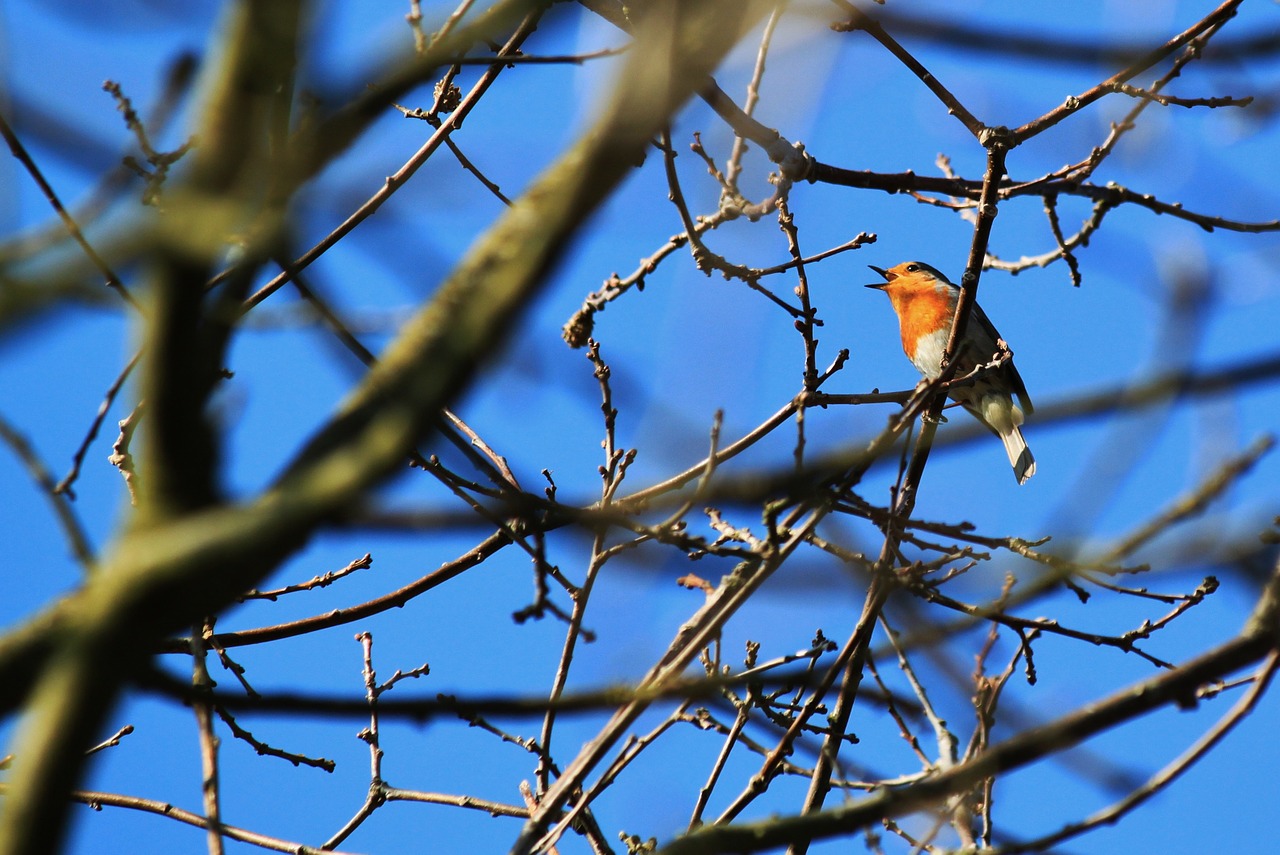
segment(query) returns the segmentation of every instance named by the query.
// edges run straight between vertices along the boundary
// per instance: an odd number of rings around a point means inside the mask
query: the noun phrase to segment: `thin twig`
[[[59,490],[50,472],[26,438],[4,418],[0,415],[0,440],[7,444],[26,469],[32,480],[49,502],[73,555],[82,568],[87,571],[93,568],[96,558],[87,533],[70,505],[67,494]]]
[[[87,240],[76,221],[66,209],[5,118],[0,112],[0,134],[5,140],[11,152],[37,184],[46,199],[62,221],[67,231],[104,278],[107,285],[119,295],[131,308],[140,311],[139,305],[122,282]]]
[[[211,626],[207,624],[202,627],[195,627],[192,634],[193,642],[191,653],[193,661],[192,688],[197,697],[206,696],[192,705],[197,722],[202,770],[201,787],[207,827],[206,839],[209,855],[222,855],[224,849],[220,802],[218,753],[220,741],[213,728],[213,704],[206,699],[213,685],[206,666],[207,647],[205,640],[211,632]]]
[[[210,829],[210,822],[206,818],[166,802],[112,793],[80,790],[70,792],[68,798],[96,809],[105,806],[122,808],[154,814],[202,829]],[[272,837],[229,825],[219,825],[220,833],[226,838],[271,850],[296,855],[345,855],[340,851],[330,848],[320,848]],[[10,791],[7,783],[0,782],[0,796]]]

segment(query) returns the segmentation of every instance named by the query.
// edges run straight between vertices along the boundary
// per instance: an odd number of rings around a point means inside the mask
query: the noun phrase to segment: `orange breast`
[[[891,286],[886,289],[899,319],[901,336],[904,352],[913,362],[917,361],[917,342],[921,337],[928,336],[942,329],[949,329],[953,318],[955,305],[947,290],[930,287],[895,288]]]

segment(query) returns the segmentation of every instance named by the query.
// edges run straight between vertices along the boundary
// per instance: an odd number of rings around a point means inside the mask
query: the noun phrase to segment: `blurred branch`
[[[1206,507],[1255,466],[1260,458],[1275,448],[1276,440],[1271,436],[1265,436],[1254,442],[1246,452],[1228,460],[1195,490],[1186,494],[1145,524],[1108,549],[1101,561],[1109,563],[1124,560],[1133,554],[1141,546],[1179,522],[1203,512]]]
[[[125,286],[106,262],[89,243],[76,221],[63,205],[58,196],[4,117],[0,112],[0,134],[5,140],[13,156],[20,162],[37,185],[62,222],[65,228],[88,258],[103,276],[107,285],[135,310],[139,308],[138,304]]]
[[[533,8],[515,29],[494,58],[489,61],[489,67],[445,119],[438,122],[428,140],[398,169],[386,179],[382,186],[339,225],[312,247],[290,263],[283,265],[281,273],[259,288],[245,301],[244,310],[251,310],[295,277],[372,215],[416,173],[461,124],[507,66],[503,60],[518,53],[520,47],[537,28],[545,3],[530,3]]]
[[[1150,52],[1149,44],[1104,43],[1096,39],[1074,39],[1064,34],[1034,33],[1027,30],[1003,29],[987,24],[976,26],[955,17],[913,15],[896,7],[877,9],[877,21],[897,32],[905,33],[920,41],[935,44],[953,51],[973,53],[986,58],[997,56],[1095,68],[1099,64],[1130,66]],[[1218,41],[1204,54],[1203,61],[1234,66],[1244,60],[1263,58],[1280,53],[1280,28]]]
[[[1042,404],[1037,408],[1037,425],[1076,421],[1107,412],[1122,412],[1162,402],[1172,395],[1195,396],[1217,394],[1280,377],[1280,354],[1241,362],[1212,372],[1184,371],[1158,376],[1140,385],[1107,389],[1062,402]],[[231,647],[263,643],[346,624],[398,607],[479,564],[511,542],[510,535],[500,531],[490,535],[462,555],[408,585],[361,604],[278,625],[216,634],[215,641],[218,646]],[[850,452],[813,459],[800,473],[793,468],[720,476],[701,489],[701,501],[751,503],[807,488],[823,477],[866,462],[864,452],[856,447]],[[709,462],[718,468],[751,446],[758,438],[788,421],[797,403],[793,401],[748,435],[717,450],[713,457],[699,462],[675,476],[617,499],[611,504],[615,514],[624,515],[684,502],[677,490],[704,474]],[[602,523],[614,518],[590,507],[556,502],[545,505],[552,512],[540,525],[547,532],[568,522],[563,513]],[[935,439],[934,449],[952,448],[989,435],[979,427],[954,426]],[[164,642],[160,649],[174,653],[188,649],[189,642],[181,638]],[[910,393],[887,393],[882,399],[897,402]],[[838,403],[845,397],[814,395],[819,404],[827,397]],[[4,662],[4,645],[0,643],[0,673]],[[440,521],[453,527],[453,517],[446,515]]]
[[[1128,385],[1114,386],[1061,401],[1036,405],[1036,428],[1074,423],[1109,413],[1123,414],[1162,404],[1171,398],[1192,399],[1244,390],[1280,377],[1280,352],[1250,358],[1213,370],[1190,369],[1165,373]],[[862,458],[863,452],[856,444],[848,450],[812,458],[802,471],[786,468],[736,475],[722,475],[707,493],[708,501],[752,503],[763,498],[804,488],[826,474],[838,471]],[[935,449],[958,447],[991,436],[981,425],[957,424],[940,433],[932,444]],[[895,392],[863,397],[816,393],[809,397],[814,405],[849,402],[899,402],[912,393]],[[685,471],[691,479],[696,469],[692,468]],[[647,499],[654,487],[644,491]]]
[[[99,169],[102,157],[84,141],[85,126],[63,111],[38,100],[30,100],[15,92],[10,97],[13,114],[22,117],[22,125],[29,130],[28,137],[44,145],[55,144],[61,157],[72,159],[81,169]],[[161,91],[144,123],[139,117],[137,124],[149,136],[157,136],[165,130],[182,100],[189,92],[197,67],[196,57],[188,51],[176,56],[166,69]],[[130,159],[127,146],[118,164],[102,176],[86,198],[76,205],[72,217],[84,228],[96,223],[129,185],[136,172],[124,164]],[[69,236],[60,218],[36,227],[33,231],[0,238],[0,266],[10,264],[48,250]],[[65,140],[76,140],[73,146],[60,145]],[[140,134],[134,132],[135,142]]]
[[[726,688],[741,687],[756,683],[762,686],[809,686],[809,668],[784,668],[791,663],[784,658],[770,664],[770,668],[705,676],[673,678],[661,686],[643,683],[566,692],[554,698],[545,695],[455,695],[439,693],[430,698],[378,699],[378,713],[382,718],[393,717],[425,722],[440,718],[488,716],[539,719],[551,710],[560,715],[597,712],[630,703],[649,703],[667,699],[718,700]],[[345,718],[369,717],[370,709],[367,698],[338,697],[280,692],[268,694],[248,695],[214,691],[206,696],[216,705],[246,713],[253,712]],[[138,677],[137,684],[143,690],[186,703],[194,699],[195,694],[189,685],[158,670]]]
[[[658,51],[683,59],[663,80],[636,71],[622,76],[613,99],[596,122],[481,239],[328,426],[304,449],[273,489],[243,506],[153,516],[152,524],[126,534],[92,582],[0,639],[0,673],[4,673],[3,709],[29,696],[29,711],[22,734],[26,749],[15,765],[11,793],[0,821],[0,854],[40,855],[56,850],[68,793],[84,761],[79,750],[116,698],[122,680],[145,660],[150,647],[166,633],[215,612],[258,581],[304,541],[311,531],[395,469],[412,443],[433,429],[439,414],[535,294],[576,229],[627,174],[646,144],[762,10],[711,1],[675,6],[641,30],[633,64]],[[175,461],[173,454],[203,440],[176,432],[193,429],[207,385],[202,382],[172,403],[148,394],[149,407],[169,407],[173,444],[155,458],[164,470],[148,473],[148,485],[163,473],[171,486],[150,487],[160,509],[175,501],[188,512],[207,500],[212,460]],[[182,353],[191,346],[177,334],[199,316],[188,294],[154,319],[156,325],[175,315],[160,335]],[[215,188],[238,175],[237,146],[229,141],[230,150],[196,170],[202,187]],[[272,50],[268,64],[281,61],[262,29],[251,30],[240,46],[228,35],[236,60],[227,73],[242,72],[261,58],[246,46]],[[156,388],[168,388],[189,366],[170,366],[158,358],[167,348],[159,345],[150,358],[165,375]],[[45,661],[27,655],[57,649],[54,665],[37,675]],[[179,478],[192,464],[202,469]],[[288,14],[273,5],[271,15]]]
[[[1126,68],[1078,95],[1069,96],[1063,104],[1040,117],[1025,124],[1013,131],[1014,145],[1022,143],[1049,128],[1112,91],[1116,85],[1123,84],[1167,57],[1177,50],[1203,34],[1217,29],[1234,15],[1243,0],[1227,0],[1212,12],[1190,27],[1172,38],[1163,45],[1150,51],[1137,59]]]
[[[1002,591],[999,596],[970,612],[970,617],[957,621],[936,620],[923,624],[900,642],[904,648],[930,646],[972,628],[980,623],[1010,615],[1014,610],[1037,601],[1071,581],[1073,576],[1110,575],[1138,572],[1148,569],[1145,564],[1127,568],[1110,563],[1117,559],[1117,547],[1106,548],[1097,554],[1085,553],[1085,543],[1065,550],[1066,556],[1033,548],[1049,539],[1033,544],[1019,538],[989,539],[974,534],[963,524],[958,526],[906,519],[902,524],[904,531],[926,531],[994,549],[1003,549],[1043,565],[1048,572],[1012,591]],[[1242,478],[1272,446],[1261,441],[1242,455],[1228,460],[1201,483],[1170,501],[1168,507],[1153,513],[1153,519],[1161,521],[1158,529],[1149,521],[1136,526],[1146,541],[1158,534],[1166,536],[1179,524],[1185,523]],[[1221,552],[1210,551],[1202,543],[1171,549],[1162,557],[1165,565],[1184,560],[1193,562],[1197,568],[1242,561],[1240,551],[1272,560],[1264,541],[1243,545],[1233,544]],[[1216,579],[1209,577],[1191,594],[1159,598],[1166,602],[1177,602],[1176,614],[1197,603],[1216,589]],[[907,588],[927,600],[932,589],[918,583]],[[1128,635],[1128,641],[1148,635],[1156,627],[1145,624],[1143,631]],[[1137,541],[1133,534],[1120,540],[1120,546],[1127,549]],[[879,520],[888,517],[887,511],[873,511],[869,518]],[[1089,597],[1081,588],[1073,590],[1083,600]],[[1070,544],[1058,544],[1060,551]]]
[[[535,21],[550,4],[550,0],[499,0],[465,25],[449,27],[420,54],[394,55],[387,62],[386,69],[372,86],[365,87],[344,105],[306,132],[306,157],[297,164],[294,180],[299,183],[312,177],[338,157],[396,102],[416,86],[428,81],[438,68],[450,64],[452,58],[463,55],[472,44],[498,38],[500,34],[513,31],[522,20],[531,16]]]
[[[1069,96],[1062,105],[1012,131],[1008,145],[1013,148],[1055,125],[1069,115],[1089,105],[1162,60],[1179,48],[1206,32],[1220,27],[1222,23],[1234,16],[1242,0],[1228,0],[1197,23],[1160,46],[1134,59],[1125,69],[1078,95]],[[968,111],[951,92],[910,53],[888,34],[878,22],[845,0],[837,0],[849,17],[848,23],[834,26],[838,31],[864,30],[879,42],[913,72],[966,128],[976,139],[986,126]]]
[[[1022,128],[1030,137],[1112,92],[1127,112],[1098,145],[1066,166],[1020,184],[1008,178],[1006,155],[1025,138],[982,122],[900,42],[893,16],[882,26],[851,5],[849,14],[959,117],[987,154],[981,182],[961,178],[940,158],[940,177],[860,172],[825,165],[761,121],[766,59],[790,6],[725,0],[581,0],[629,34],[614,98],[592,103],[593,124],[537,179],[508,171],[501,186],[528,188],[471,247],[377,360],[343,320],[344,303],[381,297],[353,283],[330,304],[302,278],[302,269],[352,236],[444,144],[505,203],[496,182],[472,166],[451,135],[483,96],[491,107],[537,74],[498,75],[519,61],[578,61],[619,51],[564,53],[563,19],[549,0],[460,1],[434,35],[423,28],[421,2],[408,3],[414,54],[387,55],[383,82],[326,113],[292,77],[301,56],[297,2],[239,0],[194,116],[202,137],[164,188],[167,209],[100,250],[121,271],[146,267],[157,301],[148,308],[143,405],[123,421],[113,457],[134,491],[131,440],[138,425],[140,511],[121,526],[95,577],[0,637],[0,710],[27,705],[0,827],[0,855],[52,852],[67,824],[61,812],[116,699],[127,689],[197,705],[205,763],[206,817],[211,852],[248,832],[220,824],[213,712],[257,752],[327,769],[331,762],[273,748],[239,725],[229,709],[332,720],[362,714],[371,772],[325,847],[337,845],[390,800],[446,805],[524,819],[515,853],[551,855],[568,829],[599,855],[613,851],[600,826],[621,773],[704,730],[717,753],[677,851],[781,845],[802,853],[812,837],[867,829],[868,849],[879,849],[877,822],[915,851],[961,846],[1023,845],[993,832],[991,797],[997,777],[1157,707],[1221,693],[1232,670],[1264,658],[1247,698],[1188,754],[1118,805],[1066,830],[1115,817],[1168,783],[1249,712],[1273,675],[1280,636],[1280,568],[1242,635],[1178,670],[1043,725],[1027,726],[1001,691],[1021,670],[1034,683],[1041,636],[1134,653],[1171,668],[1148,639],[1212,595],[1218,579],[1154,593],[1127,578],[1186,560],[1265,574],[1274,550],[1252,538],[1256,516],[1186,525],[1245,476],[1274,443],[1265,438],[1224,463],[1187,494],[1150,512],[1099,558],[1096,536],[1026,539],[969,525],[961,507],[942,521],[915,518],[915,500],[933,450],[987,434],[978,424],[936,430],[957,367],[912,391],[831,395],[819,391],[850,359],[842,349],[820,373],[813,263],[876,240],[870,233],[811,256],[815,223],[797,180],[909,194],[958,213],[974,227],[947,355],[962,335],[983,269],[1064,262],[1079,285],[1077,255],[1116,207],[1132,203],[1213,230],[1276,231],[1280,221],[1246,224],[1090,179],[1149,107],[1243,105],[1234,97],[1180,98],[1163,91],[1184,66],[1206,53],[1237,6],[1231,2],[1159,49],[1123,59],[1130,67]],[[801,390],[725,445],[717,409],[707,450],[663,443],[650,487],[625,486],[638,450],[626,444],[631,387],[615,386],[590,328],[595,314],[688,246],[696,268],[741,281],[802,336]],[[501,387],[497,418],[519,438],[494,446],[450,410],[495,357],[541,381],[547,366],[511,353],[512,336],[589,219],[646,158],[645,191],[663,168],[682,229],[626,276],[610,276],[564,329],[570,345],[588,345],[604,414],[600,497],[560,501],[550,467],[579,457],[545,458],[544,483],[525,489],[515,475],[539,469],[539,449],[575,436],[587,419],[554,401],[530,432]],[[294,638],[384,614],[475,570],[504,570],[531,559],[534,599],[523,609],[492,597],[465,601],[464,635],[548,614],[565,622],[562,644],[527,634],[509,660],[523,677],[545,670],[543,691],[483,694],[465,680],[457,697],[379,698],[426,665],[377,681],[365,632],[365,700],[309,693],[258,695],[224,649]],[[228,384],[232,340],[286,281],[369,370],[298,452],[268,489],[226,500],[221,480],[242,483],[216,454],[244,383]],[[409,484],[422,514],[378,516],[379,523],[431,530],[429,573],[394,559],[398,590],[364,575],[321,597],[340,607],[291,621],[286,607],[253,604],[240,619],[274,624],[215,634],[212,617],[239,601],[322,587],[371,560],[297,584],[254,591],[314,533],[366,534],[373,492],[402,470],[406,457],[438,481]],[[382,777],[385,717],[473,727],[528,770],[519,803],[390,787]],[[294,191],[327,167],[404,96],[404,114],[434,125],[424,145],[334,230],[300,256],[285,248]],[[695,559],[712,569],[682,575],[677,595],[698,606],[631,685],[576,691],[591,625],[628,644],[635,628],[600,620],[602,586]],[[1194,371],[1194,342],[1155,376],[1040,408],[1041,426],[1232,392],[1251,409],[1280,376],[1280,356],[1268,353],[1222,368]],[[761,644],[748,640],[744,669],[725,662],[765,584],[811,585],[821,571],[865,597],[840,649],[818,629],[810,650],[758,663]],[[687,97],[699,94],[734,137],[728,157],[695,134],[691,165],[709,170],[719,203],[704,217],[686,203],[669,130]],[[1052,251],[1005,264],[988,252],[998,206],[1021,195],[1043,199]],[[815,458],[812,425],[835,426],[812,407],[892,402],[883,431]],[[775,211],[786,241],[786,263],[752,268],[708,230]],[[0,322],[61,297],[64,277],[94,278],[83,257],[60,239],[64,262],[38,287],[0,271]],[[740,106],[708,75],[742,31],[769,12]],[[909,740],[920,768],[877,770],[847,748],[879,727]],[[1070,598],[1142,609],[1142,618],[1096,621],[1022,616],[1031,601],[1075,607]],[[875,672],[874,628],[887,602],[905,613],[896,675]],[[54,500],[64,501],[99,429],[130,373],[127,367],[108,392]],[[196,656],[196,686],[178,684],[151,661],[156,651]],[[216,692],[202,661],[212,648],[247,695]],[[1092,199],[1093,215],[1072,235],[1058,219],[1062,198]],[[398,232],[376,255],[393,277],[413,274]],[[809,778],[802,816],[735,827],[738,817],[799,810],[796,775]],[[777,166],[760,200],[739,191],[770,168],[743,155],[754,144]],[[743,387],[708,373],[710,407],[738,400]],[[888,460],[891,500],[871,502],[866,475]],[[166,166],[121,94],[120,104],[158,175]],[[540,25],[552,33],[544,58],[519,52]],[[981,573],[1005,562],[1027,570],[1026,584]],[[831,790],[871,796],[824,811]],[[438,77],[432,105],[412,108],[419,87]],[[1155,62],[1165,71],[1141,86],[1127,82]],[[465,192],[489,215],[493,202],[468,181]],[[233,448],[259,447],[248,419]],[[958,668],[971,641],[979,648],[974,673]],[[971,694],[977,722],[961,755],[966,717]],[[913,734],[932,725],[937,758]],[[719,801],[728,804],[710,828],[697,827]],[[663,429],[689,440],[693,418]],[[623,832],[633,854],[657,846]],[[1099,787],[1115,765],[1081,774]],[[274,354],[236,369],[282,366]],[[325,258],[345,278],[346,251]],[[453,200],[427,180],[431,204]],[[577,473],[561,478],[569,494],[583,488]],[[257,277],[266,260],[280,263],[279,275]],[[917,827],[891,817],[927,811]],[[287,367],[314,374],[291,350]],[[34,472],[24,441],[7,437]],[[442,435],[458,449],[429,454]],[[992,747],[993,733],[1023,732]],[[1128,563],[1137,548],[1154,566]],[[913,646],[933,667],[907,660]],[[520,158],[519,137],[501,139]],[[297,648],[316,655],[320,637]]]
[[[1154,775],[1140,787],[1119,801],[1053,834],[1019,844],[1003,845],[992,851],[1001,855],[1025,852],[1043,852],[1061,842],[1103,825],[1112,824],[1170,785],[1204,756],[1252,712],[1269,687],[1280,662],[1280,653],[1273,650],[1252,678],[1252,685],[1242,698],[1207,732],[1182,754]]]
[[[260,194],[263,176],[272,174],[268,141],[291,94],[300,10],[298,2],[250,2],[235,7],[228,16],[198,122],[203,143],[189,163],[190,174],[174,195],[149,261],[154,283],[146,314],[147,353],[145,391],[151,416],[146,447],[147,470],[136,525],[83,587],[27,623],[51,635],[44,643],[58,652],[47,662],[22,663],[33,680],[11,687],[8,698],[29,700],[20,736],[25,752],[15,765],[5,811],[0,816],[0,853],[7,855],[52,855],[65,835],[69,794],[84,763],[83,746],[90,742],[119,693],[122,679],[144,659],[146,646],[160,627],[190,626],[218,608],[216,572],[204,563],[216,549],[193,557],[203,538],[160,544],[215,503],[217,466],[214,431],[204,415],[207,398],[219,380],[223,355],[231,330],[230,318],[214,309],[205,317],[201,302],[202,270],[233,229],[260,217],[269,224],[277,212]],[[186,588],[185,571],[210,587],[171,597],[174,583]],[[245,561],[250,568],[266,557],[280,558],[278,544]],[[21,628],[0,640],[0,660],[6,659],[12,637],[26,635]]]
[[[629,49],[627,45],[615,48],[607,48],[579,54],[555,55],[532,55],[519,53],[503,58],[504,64],[511,65],[564,64],[581,65],[596,59],[608,58],[621,55]],[[440,61],[442,65],[493,65],[494,57],[475,56],[444,58]]]
[[[34,483],[46,497],[62,530],[72,554],[84,571],[92,571],[96,558],[87,534],[65,495],[60,492],[51,474],[28,440],[2,416],[0,416],[0,438],[20,460]]]
[[[642,691],[660,691],[676,679],[719,634],[724,625],[777,569],[790,559],[832,509],[837,498],[859,481],[869,466],[885,452],[927,406],[939,388],[937,383],[924,383],[913,400],[889,421],[887,428],[867,445],[857,463],[802,496],[786,514],[785,521],[780,519],[784,505],[776,505],[766,510],[766,523],[770,529],[769,536],[724,579],[702,608],[681,627],[661,658],[648,670],[640,685]],[[622,704],[595,737],[585,744],[550,790],[516,842],[513,852],[529,853],[541,850],[556,832],[544,832],[553,812],[563,807],[599,763],[650,704],[648,697]]]
[[[665,855],[701,855],[723,852],[745,853],[849,833],[879,822],[886,817],[897,817],[944,802],[947,797],[967,791],[985,779],[1023,766],[1139,716],[1168,705],[1193,704],[1197,689],[1273,654],[1280,640],[1280,569],[1272,577],[1241,634],[1170,671],[1131,686],[1048,723],[991,746],[987,751],[922,781],[882,791],[859,802],[813,814],[784,817],[733,826],[708,826],[676,839],[660,850]]]
[[[884,539],[859,618],[840,658],[844,660],[839,692],[832,712],[828,717],[829,731],[824,739],[802,809],[802,816],[819,812],[831,787],[831,778],[850,717],[860,689],[874,629],[888,595],[899,580],[889,572],[895,562],[901,536],[897,519],[911,517],[946,397],[945,385],[954,376],[959,364],[956,355],[976,299],[979,280],[991,230],[998,211],[996,188],[1005,173],[1005,160],[1009,143],[1005,132],[981,129],[978,134],[987,154],[983,185],[967,263],[950,331],[943,353],[939,376],[924,385],[926,406],[920,412],[918,437],[892,505],[890,519],[882,528]],[[807,842],[793,840],[788,855],[805,855]]]

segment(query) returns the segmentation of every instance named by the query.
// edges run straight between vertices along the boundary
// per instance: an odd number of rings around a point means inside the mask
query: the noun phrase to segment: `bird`
[[[933,267],[920,261],[907,261],[886,270],[872,265],[868,266],[886,280],[882,283],[872,283],[865,287],[883,291],[887,295],[898,318],[904,353],[926,379],[936,379],[942,372],[941,362],[950,334],[961,289]],[[1023,381],[1011,359],[1006,361],[969,382],[952,386],[947,394],[1001,439],[1018,483],[1023,485],[1036,471],[1036,463],[1020,429],[1026,415],[1034,410]],[[955,377],[963,377],[978,365],[994,360],[1004,345],[1000,335],[979,305],[974,303],[956,357],[958,363]],[[1015,394],[1021,405],[1013,403]]]

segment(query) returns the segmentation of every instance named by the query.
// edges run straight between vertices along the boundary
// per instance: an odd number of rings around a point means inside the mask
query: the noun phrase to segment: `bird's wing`
[[[989,359],[996,354],[998,341],[1001,337],[991,321],[979,305],[975,303],[969,321],[975,344],[983,351],[983,358]],[[1017,396],[1025,413],[1029,414],[1035,411],[1027,392],[1025,384],[1011,358],[1003,367],[1000,372],[1007,380],[1011,389]]]

